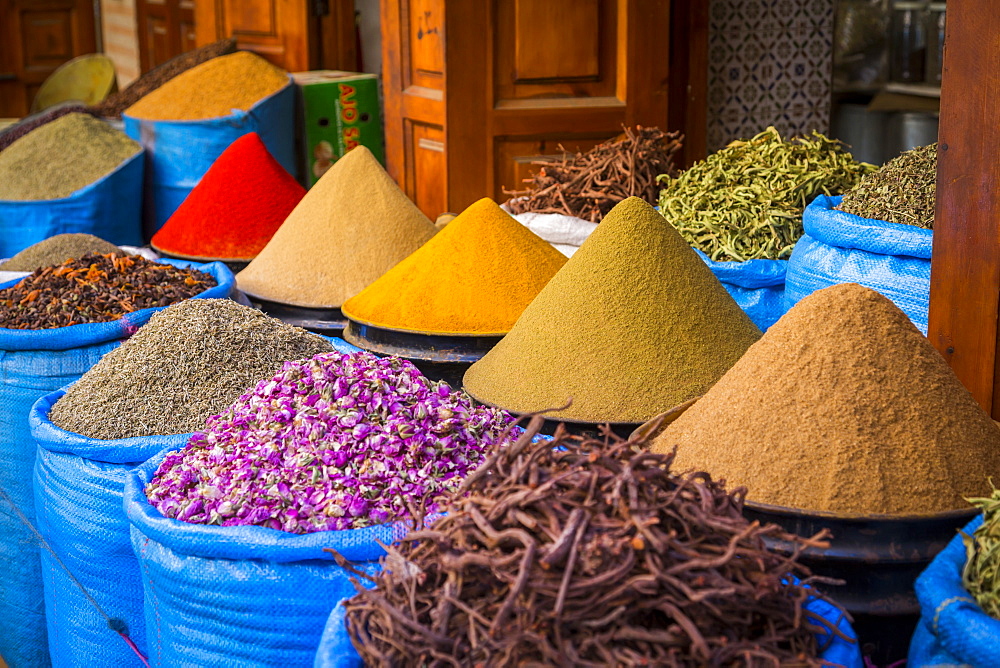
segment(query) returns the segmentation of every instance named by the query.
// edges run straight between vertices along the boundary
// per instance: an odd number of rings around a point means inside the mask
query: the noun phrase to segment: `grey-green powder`
[[[123,133],[104,122],[84,113],[70,113],[42,126],[14,142],[0,153],[0,200],[46,200],[66,197],[107,175],[140,149],[140,145]]]
[[[34,271],[40,268],[57,265],[71,259],[76,259],[91,253],[107,254],[112,252],[121,253],[118,247],[98,237],[88,234],[76,233],[74,234],[61,234],[48,238],[21,251],[0,265],[0,271]]]
[[[106,356],[69,389],[51,410],[50,418],[59,428],[92,438],[107,439],[186,433],[204,428],[206,419],[221,412],[247,391],[279,371],[285,361],[302,359],[333,350],[328,340],[225,299],[192,299],[176,304],[154,315],[136,334]]]

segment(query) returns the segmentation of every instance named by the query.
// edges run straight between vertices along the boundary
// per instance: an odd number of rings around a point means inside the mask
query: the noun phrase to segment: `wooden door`
[[[353,0],[198,0],[195,10],[196,38],[199,46],[232,36],[237,38],[239,48],[253,51],[291,72],[315,69],[355,69],[357,64],[357,50]]]
[[[74,57],[96,52],[95,14],[93,0],[0,0],[0,117],[20,117],[26,115],[37,90],[48,76],[61,65]]]
[[[195,48],[195,35],[194,0],[137,0],[136,15],[141,70],[145,72],[179,55]]]
[[[621,133],[623,124],[667,127],[670,53],[670,0],[495,0],[475,2],[456,0],[389,0],[382,3],[384,81],[387,157],[390,172],[424,212],[432,216],[444,210],[459,211],[484,195],[505,200],[504,189],[518,188],[537,155],[557,153],[559,143],[570,150],[585,149]]]

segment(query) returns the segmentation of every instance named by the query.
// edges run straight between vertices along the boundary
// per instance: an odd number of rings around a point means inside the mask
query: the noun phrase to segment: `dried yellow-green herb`
[[[781,259],[789,256],[795,243],[802,234],[802,214],[807,204],[819,194],[839,194],[855,186],[863,175],[876,168],[872,165],[856,161],[840,142],[815,132],[809,137],[783,140],[775,128],[770,127],[751,139],[736,141],[693,166],[678,177],[660,176],[659,181],[665,184],[659,199],[661,212],[689,243],[715,260]]]
[[[838,209],[842,211],[867,218],[917,226],[926,229],[933,229],[936,199],[935,194],[937,167],[937,142],[904,152],[877,170],[865,176],[856,186],[846,193]]]
[[[964,586],[986,612],[993,617],[1000,619],[1000,490],[994,488],[992,496],[987,498],[974,498],[968,500],[984,512],[984,523],[970,536],[963,533],[963,541],[966,547],[967,559],[963,574]]]

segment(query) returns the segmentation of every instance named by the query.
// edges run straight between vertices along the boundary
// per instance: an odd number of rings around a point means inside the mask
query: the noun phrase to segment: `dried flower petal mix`
[[[379,358],[369,353],[326,353],[302,361],[288,362],[274,378],[259,383],[223,413],[208,420],[205,430],[194,434],[184,449],[167,456],[145,491],[150,501],[165,516],[192,523],[229,526],[256,525],[296,533],[361,528],[408,515],[407,499],[435,498],[457,488],[463,478],[483,461],[487,451],[503,440],[512,418],[501,410],[474,406],[469,396],[425,379],[410,362],[396,358]]]

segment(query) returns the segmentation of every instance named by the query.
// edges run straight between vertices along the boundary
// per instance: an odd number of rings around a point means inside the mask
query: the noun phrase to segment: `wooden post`
[[[939,137],[937,189],[928,336],[975,398],[995,418],[1000,416],[998,316],[1000,312],[1000,152],[1000,16],[991,0],[966,0],[948,5]]]

